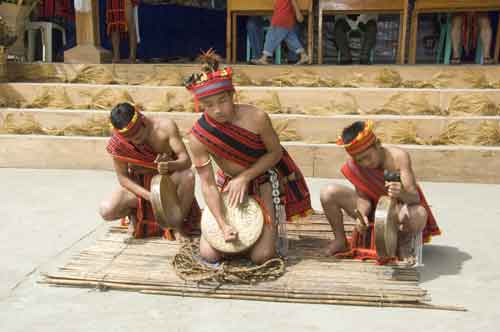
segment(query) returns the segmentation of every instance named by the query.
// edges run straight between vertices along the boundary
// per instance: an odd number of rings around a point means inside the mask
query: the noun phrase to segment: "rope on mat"
[[[189,242],[183,245],[174,257],[172,264],[176,273],[181,279],[198,283],[205,282],[218,282],[219,284],[230,283],[253,284],[264,281],[275,280],[283,275],[285,271],[285,261],[281,258],[274,258],[267,261],[261,265],[254,265],[239,259],[222,262],[218,267],[212,267],[203,263],[197,258],[199,250],[196,244]]]

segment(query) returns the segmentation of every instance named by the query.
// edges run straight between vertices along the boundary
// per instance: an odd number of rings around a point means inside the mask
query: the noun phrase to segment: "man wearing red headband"
[[[176,186],[184,218],[184,225],[179,225],[181,236],[188,232],[190,227],[200,219],[200,211],[194,196],[195,178],[191,168],[191,161],[175,123],[169,119],[159,118],[149,118],[145,116],[135,107],[128,103],[120,103],[112,109],[110,119],[113,134],[108,143],[107,150],[113,158],[114,165],[121,188],[114,192],[108,200],[102,202],[100,209],[101,216],[106,220],[114,220],[128,216],[133,220],[134,231],[133,235],[137,238],[162,235],[170,239],[174,239],[169,230],[161,228],[155,219],[150,202],[151,198],[150,187],[152,177],[156,174],[169,174],[172,181]]]
[[[332,184],[322,189],[320,198],[325,213],[333,229],[335,237],[327,249],[328,254],[333,255],[349,250],[344,230],[342,210],[354,218],[356,209],[360,212],[366,225],[373,220],[373,212],[381,195],[387,195],[398,200],[400,229],[399,240],[400,246],[399,255],[402,260],[414,258],[410,245],[411,240],[418,233],[423,231],[423,238],[425,242],[429,241],[432,235],[439,235],[440,231],[422,192],[416,182],[409,154],[399,148],[382,146],[373,131],[373,123],[358,121],[343,130],[342,134],[336,143],[344,148],[351,158],[341,168],[343,175],[354,185],[355,191],[342,185]],[[384,182],[384,170],[400,173],[401,182]],[[357,229],[363,233],[363,223],[358,222]]]
[[[186,83],[186,88],[194,94],[196,107],[204,113],[192,128],[190,138],[190,147],[194,164],[201,179],[203,195],[207,206],[214,216],[222,230],[226,241],[235,241],[238,235],[235,230],[226,224],[222,213],[223,209],[219,188],[228,193],[230,205],[235,206],[243,202],[247,194],[253,194],[258,196],[275,223],[307,215],[311,212],[310,197],[303,175],[281,144],[268,115],[251,105],[234,104],[234,89],[231,78],[232,72],[231,68],[218,69],[218,58],[211,50],[202,56],[203,72],[191,76]],[[275,247],[276,227],[267,223],[259,240],[249,251],[250,258],[257,264],[263,263],[276,255]],[[211,262],[218,261],[222,255],[208,244],[202,236],[200,244],[201,257]],[[216,181],[211,162],[211,157],[220,168]]]

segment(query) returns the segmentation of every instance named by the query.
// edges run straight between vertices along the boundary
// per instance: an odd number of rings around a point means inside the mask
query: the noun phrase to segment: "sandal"
[[[461,64],[461,60],[460,57],[452,57],[452,60],[451,58],[450,64],[455,65]]]
[[[484,57],[483,60],[483,64],[486,65],[490,65],[494,64],[494,59],[490,57]]]

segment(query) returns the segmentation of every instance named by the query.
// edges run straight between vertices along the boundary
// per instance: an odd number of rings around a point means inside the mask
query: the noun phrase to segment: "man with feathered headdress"
[[[193,163],[197,170],[201,180],[203,195],[207,206],[211,211],[223,233],[226,241],[235,241],[238,236],[237,232],[225,222],[219,188],[228,193],[230,205],[235,206],[243,202],[249,193],[259,197],[275,224],[307,215],[312,212],[309,192],[304,178],[299,169],[281,144],[268,115],[263,111],[253,106],[235,103],[231,68],[219,68],[219,57],[211,50],[201,56],[202,72],[194,74],[186,81],[186,87],[194,96],[196,109],[204,112],[192,128],[190,136],[190,145]],[[275,245],[276,227],[267,223],[257,243],[249,251],[250,258],[257,264],[262,263],[276,255]],[[203,258],[212,262],[218,261],[222,256],[220,252],[211,247],[202,235],[200,246],[200,251]],[[216,180],[210,158],[219,166]]]

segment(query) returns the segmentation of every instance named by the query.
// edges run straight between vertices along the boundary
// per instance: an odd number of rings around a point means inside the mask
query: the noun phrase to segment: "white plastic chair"
[[[43,54],[42,62],[48,62],[53,62],[52,41],[52,33],[54,29],[61,31],[62,35],[63,43],[64,46],[66,43],[66,36],[64,28],[57,24],[50,22],[29,22],[26,27],[26,29],[28,32],[28,62],[33,62],[34,58],[35,50],[35,34],[37,30],[40,30],[42,34]]]

